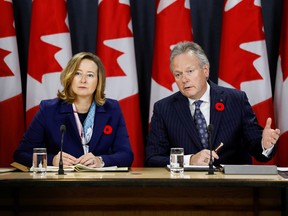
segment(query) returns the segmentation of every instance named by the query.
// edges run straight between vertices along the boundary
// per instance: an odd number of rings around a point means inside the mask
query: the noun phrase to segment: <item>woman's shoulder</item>
[[[107,111],[118,110],[120,109],[120,106],[119,101],[115,100],[116,99],[106,98],[105,102],[102,106],[98,106],[98,109],[102,110],[103,109]]]
[[[115,99],[110,98],[106,98],[104,105],[105,107],[105,105],[108,106],[112,106],[119,105],[119,101]]]
[[[43,106],[55,106],[59,105],[63,103],[63,100],[62,100],[58,98],[55,98],[51,99],[46,99],[41,101],[40,103],[40,107]]]

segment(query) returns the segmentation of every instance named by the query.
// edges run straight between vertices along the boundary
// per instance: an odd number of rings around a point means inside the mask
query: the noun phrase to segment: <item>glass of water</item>
[[[46,148],[34,148],[33,151],[33,173],[36,174],[40,174],[45,175],[47,170],[47,155]]]
[[[184,149],[182,148],[171,148],[170,155],[170,172],[173,174],[183,174],[184,172]]]

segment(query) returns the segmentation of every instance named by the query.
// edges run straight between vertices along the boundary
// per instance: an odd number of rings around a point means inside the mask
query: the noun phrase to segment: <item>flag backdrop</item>
[[[58,89],[62,89],[60,82],[60,73],[65,66],[72,55],[70,35],[68,27],[68,22],[66,6],[66,0],[34,0],[32,4],[32,11],[29,48],[28,63],[27,88],[26,117],[26,125],[29,125],[39,107],[40,100],[56,98]]]
[[[155,102],[179,90],[176,84],[172,73],[170,70],[170,63],[169,59],[171,50],[176,43],[180,41],[193,41],[191,18],[190,13],[190,5],[189,0],[168,1],[166,0],[157,0],[156,7],[154,48],[152,72],[151,89],[149,117],[149,123],[153,113],[153,106]]]
[[[107,78],[106,81],[106,97],[116,99],[119,101],[125,119],[130,140],[134,154],[134,160],[132,166],[136,167],[140,167],[144,165],[144,150],[142,132],[139,101],[138,86],[133,34],[129,0],[104,0],[99,1],[98,16],[98,30],[96,50],[97,54],[103,62],[105,69]]]
[[[240,89],[246,92],[253,109],[261,126],[265,127],[267,118],[272,116],[272,122],[274,128],[275,122],[273,110],[272,91],[271,87],[270,76],[263,23],[262,18],[261,4],[260,0],[233,1],[227,0],[224,3],[224,7],[222,25],[222,31],[219,68],[219,78],[218,85]],[[276,164],[275,157],[268,164]],[[260,163],[253,159],[253,164],[260,164]],[[241,23],[239,23],[239,19],[241,19]]]
[[[0,10],[1,14],[0,23],[0,164],[7,165],[11,160],[13,149],[23,133],[22,97],[24,98],[27,121],[29,125],[41,99],[54,98],[60,85],[59,74],[71,56],[71,45],[74,54],[80,51],[86,51],[95,52],[96,38],[106,41],[102,47],[115,55],[105,64],[108,76],[107,83],[107,96],[119,99],[128,128],[130,137],[136,137],[137,153],[137,164],[141,164],[142,146],[148,133],[148,126],[152,112],[152,107],[155,101],[170,94],[177,89],[172,75],[169,68],[169,56],[171,46],[181,40],[193,40],[203,46],[211,64],[210,77],[212,81],[217,82],[219,73],[219,83],[225,82],[228,86],[246,91],[261,124],[264,125],[266,118],[271,113],[271,92],[275,92],[275,112],[278,117],[277,125],[281,130],[281,135],[278,154],[279,165],[287,165],[287,114],[285,115],[287,108],[287,71],[285,66],[287,51],[287,44],[283,38],[279,47],[281,23],[283,24],[282,34],[287,36],[287,10],[282,14],[282,4],[287,0],[261,0],[262,14],[259,0],[232,1],[188,0],[161,0],[130,1],[130,8],[127,0],[111,1],[110,5],[117,4],[114,11],[103,11],[98,4],[98,0],[75,1],[53,0],[0,0]],[[136,132],[131,132],[130,122],[132,117],[139,123],[139,107],[129,100],[137,101],[139,92],[142,123],[135,125]],[[130,31],[121,24],[115,27],[114,23],[119,23],[124,15]],[[132,80],[119,85],[112,90],[115,80],[126,80]],[[130,112],[134,117],[126,116],[125,111],[130,105],[135,106]],[[119,41],[127,47],[115,48],[114,39]],[[102,14],[99,29],[97,25],[98,8]],[[115,14],[119,14],[112,22],[106,21]],[[142,124],[143,137],[137,131]],[[109,25],[107,31],[102,29],[104,24]],[[19,73],[18,52],[21,72],[21,80]],[[132,18],[133,32],[131,31],[130,14]],[[267,46],[268,60],[266,54],[264,39]],[[262,16],[265,28],[265,38],[263,30]],[[193,39],[192,35],[191,20],[193,20]],[[226,8],[225,13],[222,6],[225,2]],[[259,116],[259,109],[265,113]],[[221,48],[221,68],[219,58]],[[280,71],[276,78],[276,68]],[[279,67],[276,66],[279,54]],[[135,44],[129,42],[132,37]],[[253,26],[249,28],[249,20]],[[219,35],[223,36],[221,43]],[[129,65],[134,69],[127,69]],[[269,78],[270,68],[271,84]],[[96,47],[101,49],[101,44]],[[223,52],[224,48],[229,50]],[[115,69],[111,70],[113,64]],[[273,123],[277,120],[273,118]]]
[[[24,133],[24,111],[21,86],[21,77],[19,63],[15,28],[12,1],[8,1],[0,0],[0,12],[1,16],[0,23],[0,167],[7,167],[13,160],[13,153]]]
[[[277,118],[277,124],[276,126],[280,129],[281,133],[278,143],[277,165],[284,167],[284,166],[288,167],[288,119],[287,115],[288,111],[288,56],[288,39],[287,41],[288,35],[288,2],[284,0],[283,6],[282,31],[280,45],[278,62],[276,78],[275,97],[275,111]]]

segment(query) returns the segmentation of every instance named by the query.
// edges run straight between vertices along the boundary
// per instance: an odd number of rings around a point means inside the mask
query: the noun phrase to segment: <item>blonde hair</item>
[[[61,73],[60,78],[61,83],[63,87],[64,87],[62,91],[58,91],[57,97],[69,103],[73,103],[75,99],[76,95],[75,94],[72,90],[71,85],[73,79],[78,69],[80,64],[83,59],[88,59],[93,61],[98,67],[97,78],[98,76],[98,81],[96,89],[94,93],[94,100],[97,105],[102,105],[104,104],[106,99],[105,96],[104,90],[105,90],[106,79],[104,66],[99,57],[89,52],[82,52],[75,54],[69,61],[67,65],[63,70]]]

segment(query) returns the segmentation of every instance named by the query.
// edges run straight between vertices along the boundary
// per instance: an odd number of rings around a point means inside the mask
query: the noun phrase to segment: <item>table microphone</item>
[[[64,175],[63,161],[62,158],[63,145],[64,135],[66,131],[66,127],[63,123],[60,127],[60,131],[62,135],[61,139],[61,143],[60,146],[61,144],[60,156],[59,165],[58,174],[60,175]]]
[[[212,155],[212,143],[211,138],[213,129],[213,125],[211,124],[209,124],[207,128],[209,141],[210,153],[209,167],[208,174],[214,174],[213,164]]]

